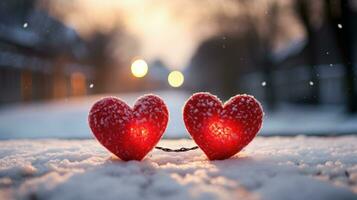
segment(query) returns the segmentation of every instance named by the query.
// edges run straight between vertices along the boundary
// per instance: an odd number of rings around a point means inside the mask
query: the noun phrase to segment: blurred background
[[[1,0],[0,5],[0,139],[23,138],[92,138],[87,122],[87,115],[92,103],[104,96],[113,95],[122,98],[132,105],[137,97],[146,93],[159,94],[168,104],[171,118],[165,137],[172,138],[188,137],[182,121],[181,110],[186,100],[193,92],[208,91],[218,96],[224,101],[237,94],[246,93],[253,95],[262,102],[266,113],[261,135],[337,135],[357,133],[356,49],[357,45],[357,0],[203,0],[199,1],[181,0],[110,0],[106,1],[94,0]]]

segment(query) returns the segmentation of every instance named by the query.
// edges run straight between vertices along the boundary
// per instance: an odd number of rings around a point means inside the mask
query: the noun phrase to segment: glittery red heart
[[[168,110],[164,102],[158,97],[154,95],[147,95],[138,99],[133,108],[131,108],[125,103],[118,98],[112,97],[103,98],[94,104],[91,109],[88,118],[90,127],[93,133],[99,142],[111,152],[123,160],[142,160],[154,147],[158,142],[166,129],[168,121]]]
[[[263,112],[261,105],[254,97],[247,95],[238,95],[233,97],[223,105],[221,101],[215,96],[208,93],[196,93],[187,101],[184,107],[183,115],[186,128],[196,143],[204,152],[210,160],[222,159],[226,159],[237,153],[250,143],[257,134],[260,129],[262,124]]]

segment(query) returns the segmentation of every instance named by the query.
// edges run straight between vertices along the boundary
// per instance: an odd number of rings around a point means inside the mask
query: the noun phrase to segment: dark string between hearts
[[[189,148],[182,147],[178,149],[173,149],[157,146],[154,148],[157,149],[161,150],[165,152],[184,152],[198,149],[200,147],[196,146]]]

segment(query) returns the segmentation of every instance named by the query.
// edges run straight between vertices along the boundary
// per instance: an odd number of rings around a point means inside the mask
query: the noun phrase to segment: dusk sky
[[[139,56],[149,60],[160,59],[171,69],[184,69],[187,65],[192,55],[200,43],[206,39],[221,33],[223,38],[226,32],[239,32],[245,29],[244,24],[239,22],[239,16],[244,14],[253,16],[259,23],[259,30],[263,35],[266,28],[265,17],[269,14],[268,7],[273,1],[266,0],[253,3],[248,3],[244,7],[234,1],[228,0],[217,1],[215,0],[201,1],[175,0],[171,1],[155,0],[132,0],[110,1],[86,0],[76,0],[72,1],[54,1],[43,3],[53,16],[57,17],[68,25],[76,29],[83,38],[90,37],[93,32],[100,32],[104,33],[109,32],[118,27],[123,28],[131,35],[137,39],[140,46]],[[278,1],[283,10],[280,22],[282,33],[279,41],[277,41],[277,46],[284,44],[292,39],[300,38],[304,34],[292,15],[291,0],[287,1]],[[220,18],[235,19],[233,24],[220,24],[216,18]],[[119,48],[125,46],[122,42],[115,47]],[[284,24],[290,24],[288,28],[284,28]]]

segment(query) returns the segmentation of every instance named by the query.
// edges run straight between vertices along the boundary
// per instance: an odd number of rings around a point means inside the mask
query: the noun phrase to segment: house
[[[53,99],[76,95],[82,95],[87,93],[87,82],[93,77],[93,69],[83,61],[87,55],[87,49],[85,44],[75,31],[36,7],[36,1],[26,1],[28,0],[17,1],[5,0],[0,3],[0,104],[11,103],[21,101],[29,101],[36,100]]]

